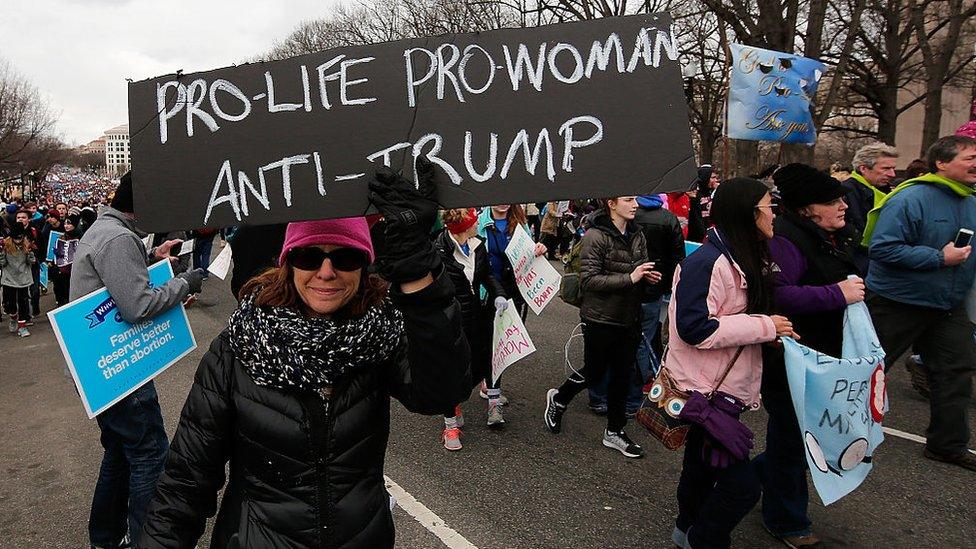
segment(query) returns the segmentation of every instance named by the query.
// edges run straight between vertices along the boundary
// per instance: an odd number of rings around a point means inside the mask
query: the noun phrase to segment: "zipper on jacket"
[[[314,465],[316,470],[316,500],[318,504],[318,534],[321,548],[333,547],[334,536],[332,532],[331,517],[331,499],[327,470],[329,443],[329,438],[331,434],[331,407],[332,387],[323,387],[316,391],[316,395],[308,399],[310,416],[310,434],[316,460]]]

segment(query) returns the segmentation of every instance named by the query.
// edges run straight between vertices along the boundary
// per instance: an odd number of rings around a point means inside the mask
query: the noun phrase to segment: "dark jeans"
[[[209,266],[213,243],[215,235],[198,236],[195,241],[192,253],[192,260],[193,268],[200,268],[207,269]]]
[[[641,332],[636,353],[636,368],[635,375],[629,385],[626,410],[635,414],[640,407],[644,398],[643,386],[656,375],[660,364],[658,357],[652,347],[652,342],[660,325],[660,309],[662,301],[658,300],[653,302],[642,304]],[[606,407],[609,376],[605,374],[599,381],[589,387],[588,392],[590,406]]]
[[[57,306],[61,306],[67,304],[69,301],[70,279],[70,275],[59,275],[51,279],[51,284],[52,284]]]
[[[29,303],[29,287],[18,288],[7,286],[2,286],[4,312],[10,315],[16,315],[18,320],[25,321],[30,318]]]
[[[731,533],[743,518],[749,513],[759,500],[761,489],[754,465],[748,460],[736,461],[725,469],[715,469],[704,463],[702,457],[702,449],[705,433],[701,427],[693,425],[687,438],[677,494],[679,511],[676,523],[677,528],[687,533],[690,545],[696,549],[729,548]]]
[[[774,392],[763,393],[763,404],[768,414],[766,445],[765,451],[753,460],[758,475],[763,486],[762,505],[763,523],[775,536],[809,535],[812,524],[807,513],[809,497],[806,472],[807,468],[806,452],[788,387]]]
[[[150,381],[96,417],[101,433],[101,442],[104,452],[99,475],[94,492],[89,522],[89,535],[91,544],[116,547],[128,532],[134,538],[138,536],[154,493],[157,480],[163,469],[168,444],[154,383]]]
[[[555,400],[566,407],[576,395],[589,385],[598,384],[609,370],[609,380],[607,392],[608,402],[607,429],[612,432],[620,432],[626,424],[625,411],[628,385],[634,376],[634,365],[639,334],[637,326],[630,328],[584,321],[583,326],[584,350],[584,363],[581,371],[582,379],[571,376],[559,387]]]
[[[972,380],[976,365],[976,344],[973,339],[974,325],[969,321],[964,305],[960,304],[949,311],[899,303],[877,295],[870,295],[867,302],[880,342],[886,353],[885,364],[887,369],[914,344],[922,356],[928,373],[930,393],[930,419],[926,432],[928,449],[941,455],[954,456],[967,451],[969,440],[968,408],[972,399]]]

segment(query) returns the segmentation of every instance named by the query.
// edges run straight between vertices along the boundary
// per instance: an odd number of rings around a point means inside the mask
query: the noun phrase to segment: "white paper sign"
[[[211,263],[207,270],[222,280],[225,278],[231,265],[232,255],[232,248],[228,243]]]
[[[493,329],[492,362],[492,372],[493,382],[497,382],[497,380],[506,368],[517,361],[533,353],[536,349],[516,309],[512,300],[508,300],[509,306],[504,312],[495,316]]]
[[[535,257],[535,243],[520,224],[515,230],[505,252],[513,268],[517,286],[521,294],[535,314],[539,315],[546,305],[558,295],[561,281],[561,276],[549,263],[544,257]]]
[[[144,238],[142,240],[147,251],[150,250],[151,245],[154,235],[155,234],[151,233]]]
[[[179,255],[181,256],[193,251],[194,247],[195,239],[184,240],[182,244]]]

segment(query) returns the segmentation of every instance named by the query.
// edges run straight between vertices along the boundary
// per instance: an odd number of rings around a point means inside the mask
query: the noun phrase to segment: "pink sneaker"
[[[462,433],[459,428],[445,428],[443,432],[443,443],[446,450],[453,451],[461,450],[462,446],[460,439]]]

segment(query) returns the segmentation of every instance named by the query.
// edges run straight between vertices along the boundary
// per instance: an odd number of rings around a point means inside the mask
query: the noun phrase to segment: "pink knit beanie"
[[[334,245],[358,249],[366,252],[371,263],[375,257],[367,222],[362,216],[336,219],[298,222],[289,223],[286,230],[285,239],[279,259],[279,265],[283,264],[287,254],[292,248],[317,245]]]

